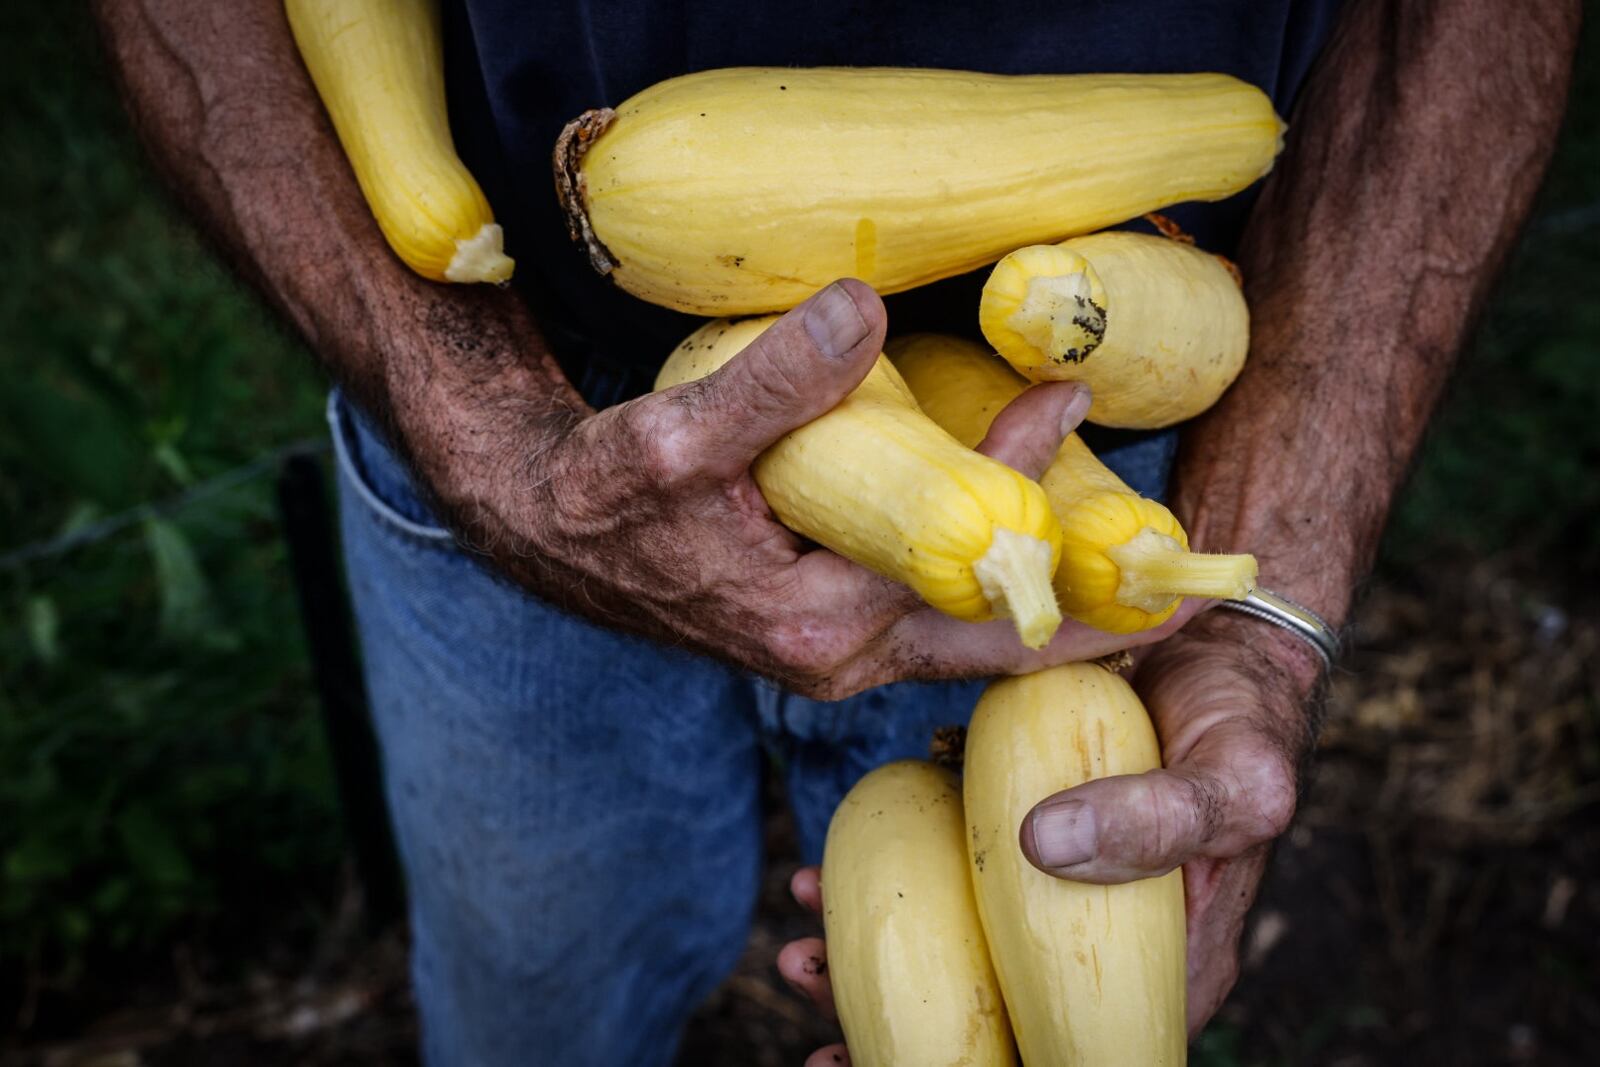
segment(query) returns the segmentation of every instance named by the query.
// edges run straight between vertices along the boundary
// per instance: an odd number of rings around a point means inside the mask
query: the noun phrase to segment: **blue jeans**
[[[864,772],[891,759],[925,756],[933,728],[967,720],[982,683],[894,684],[838,702],[815,702],[696,654],[605,629],[553,608],[501,579],[460,549],[424,506],[407,472],[359,413],[335,394],[328,407],[340,472],[341,529],[374,720],[382,751],[387,798],[408,883],[415,995],[421,1018],[424,1061],[432,1066],[561,1064],[567,1067],[668,1064],[687,1015],[730,971],[745,943],[762,866],[760,784],[768,753],[781,766],[804,857],[819,860],[829,816],[843,795]]]

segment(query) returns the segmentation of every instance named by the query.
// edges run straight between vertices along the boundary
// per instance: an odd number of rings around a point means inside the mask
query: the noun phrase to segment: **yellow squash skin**
[[[984,336],[1015,369],[1032,380],[1074,380],[1089,383],[1095,396],[1088,420],[1102,425],[1145,429],[1165,427],[1198,414],[1213,405],[1240,372],[1249,347],[1249,312],[1238,283],[1220,259],[1177,240],[1142,233],[1104,232],[1073,238],[1055,246],[1033,246],[1015,251],[997,263],[983,289],[979,319]],[[1060,304],[1049,299],[1059,288],[1085,288],[1085,274],[1097,283],[1104,334],[1093,348],[1084,349],[1080,330],[1051,331],[1052,318],[1043,313]]]
[[[1034,868],[1021,853],[1018,828],[1033,805],[1052,794],[1098,777],[1140,773],[1160,766],[1158,742],[1145,709],[1124,679],[1094,664],[1071,664],[991,684],[976,708],[967,736],[963,788],[973,882],[979,911],[1023,1061],[1051,1067],[1169,1067],[1185,1063],[1185,904],[1181,871],[1129,884],[1103,886],[1063,881]]]
[[[569,125],[556,149],[557,182],[574,236],[586,244],[592,264],[631,294],[670,308],[709,316],[789,309],[838,277],[856,276],[885,294],[982,267],[1019,247],[1092,231],[1175,202],[1225,199],[1267,173],[1281,144],[1283,126],[1263,92],[1223,74],[1001,76],[949,70],[876,68],[735,68],[701,72],[659,83],[611,110],[591,112]]]
[[[1077,621],[1111,633],[1132,633],[1158,626],[1176,611],[1184,595],[1243,598],[1254,586],[1257,568],[1252,556],[1190,553],[1185,531],[1170,510],[1133,492],[1073,433],[1063,443],[1057,457],[1039,480],[1062,526],[1062,556],[1053,581],[1060,610]],[[948,335],[917,334],[891,340],[888,353],[924,412],[968,448],[979,444],[998,413],[1030,384],[976,343]]]
[[[1060,530],[1041,486],[998,462],[968,450],[923,414],[893,366],[881,356],[862,384],[830,412],[783,437],[757,459],[752,469],[757,485],[778,519],[791,529],[883,575],[907,584],[936,609],[968,622],[1011,616],[1025,645],[1038,649],[1053,635],[1061,620],[1049,579],[1059,559]],[[728,361],[777,320],[773,317],[707,323],[679,345],[659,372],[655,385],[659,389],[704,377]]]
[[[859,1067],[1009,1067],[1017,1062],[1003,1003],[978,916],[969,873],[960,784],[950,772],[921,761],[901,761],[874,769],[847,794],[829,824],[822,873],[825,929],[834,998],[853,1064]]]
[[[501,282],[511,277],[514,262],[502,252],[502,233],[479,186],[456,155],[446,113],[438,0],[286,0],[285,8],[297,45],[377,222],[394,252],[417,273],[434,281]]]

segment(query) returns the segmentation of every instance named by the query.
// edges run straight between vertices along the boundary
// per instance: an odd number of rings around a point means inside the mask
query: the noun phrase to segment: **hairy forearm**
[[[435,284],[413,274],[386,248],[301,63],[279,0],[200,4],[179,0],[102,0],[94,8],[126,101],[148,152],[196,219],[228,258],[292,322],[336,379],[387,425],[429,484],[448,492],[447,510],[470,518],[501,471],[519,466],[523,457],[496,454],[510,437],[529,447],[571,425],[585,409],[540,341],[539,331],[517,296],[509,290]]]
[[[1198,548],[1252,551],[1260,558],[1262,581],[1342,623],[1348,614],[1355,585],[1370,567],[1393,495],[1404,477],[1452,364],[1529,209],[1556,139],[1577,33],[1578,3],[1567,1],[1519,6],[1511,17],[1496,0],[1353,0],[1293,116],[1289,146],[1254,211],[1239,252],[1252,308],[1252,349],[1245,371],[1220,404],[1185,432],[1176,477],[1176,504]]]

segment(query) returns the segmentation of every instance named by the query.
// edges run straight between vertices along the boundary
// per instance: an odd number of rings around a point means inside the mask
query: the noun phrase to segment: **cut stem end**
[[[1115,597],[1116,603],[1153,613],[1163,611],[1178,597],[1193,596],[1223,599],[1242,599],[1254,589],[1257,576],[1257,564],[1254,556],[1195,553],[1187,550],[1175,539],[1147,527],[1124,544],[1106,549],[1106,554],[1119,568],[1121,580]]]
[[[608,107],[587,111],[567,124],[559,134],[553,156],[554,177],[557,193],[571,238],[584,247],[593,268],[602,275],[608,275],[620,264],[592,229],[587,212],[587,188],[581,161],[591,146],[616,120],[616,112]]]
[[[1051,583],[1052,557],[1050,545],[1041,539],[1004,528],[995,528],[989,550],[974,564],[973,571],[996,617],[1013,619],[1022,643],[1030,649],[1041,649],[1059,628],[1062,618]]]
[[[1028,279],[1026,295],[1006,323],[1053,364],[1079,363],[1098,347],[1106,333],[1106,310],[1092,299],[1092,284],[1086,264],[1085,269],[1062,275],[1041,275]]]
[[[456,241],[456,251],[444,272],[447,280],[458,283],[474,283],[481,282],[498,283],[506,281],[511,277],[515,262],[503,252],[503,230],[497,223],[485,223],[473,237]]]

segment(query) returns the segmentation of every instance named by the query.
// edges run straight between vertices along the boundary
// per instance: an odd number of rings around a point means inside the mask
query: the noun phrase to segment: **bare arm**
[[[1348,10],[1293,116],[1290,146],[1253,212],[1240,252],[1253,314],[1252,350],[1245,371],[1220,404],[1185,432],[1177,474],[1177,508],[1201,547],[1234,546],[1257,554],[1264,583],[1313,607],[1338,624],[1347,618],[1355,588],[1372,563],[1392,498],[1403,480],[1445,379],[1529,210],[1555,144],[1576,44],[1580,4],[1567,0],[1509,9],[1493,0],[1436,0],[1429,2],[1356,2]]]
[[[1243,374],[1218,405],[1185,431],[1176,474],[1175,507],[1200,550],[1253,551],[1260,560],[1262,581],[1342,625],[1348,617],[1356,586],[1370,568],[1388,511],[1455,358],[1526,215],[1555,143],[1577,37],[1579,3],[1561,0],[1509,10],[1494,0],[1352,0],[1292,119],[1289,145],[1252,215],[1240,252],[1252,308],[1252,351]],[[1120,882],[1184,865],[1189,911],[1190,1021],[1197,1028],[1215,1011],[1237,974],[1237,942],[1267,859],[1267,844],[1287,827],[1295,807],[1299,767],[1313,743],[1321,662],[1301,640],[1256,620],[1214,610],[1150,652],[1136,680],[1161,734],[1166,770],[1093,783],[1041,803],[1022,828],[1022,845],[1038,865],[1066,878]]]
[[[507,413],[483,408],[513,404],[515,418],[543,424],[552,435],[587,412],[548,353],[526,308],[510,290],[435,285],[414,275],[388,252],[301,65],[279,3],[263,0],[224,5],[198,5],[167,0],[102,1],[95,11],[131,114],[152,160],[225,255],[290,320],[340,382],[390,427],[417,422],[430,402],[450,397],[452,409],[469,400],[467,414],[486,423]],[[424,470],[441,466],[428,433],[414,433],[414,458]]]
[[[507,574],[542,597],[602,622],[695,647],[818,695],[837,696],[894,679],[1003,673],[1108,651],[1126,641],[1068,624],[1044,655],[1025,652],[1007,623],[966,625],[921,608],[907,592],[829,553],[809,549],[771,518],[747,470],[752,459],[780,436],[830,409],[861,380],[879,351],[886,326],[881,302],[861,283],[834,285],[778,323],[736,360],[703,382],[593,413],[563,378],[525,307],[511,291],[432,284],[414,276],[391,255],[373,222],[299,59],[278,0],[199,4],[184,0],[100,0],[95,9],[138,129],[162,171],[226,254],[297,327],[330,370],[389,430],[452,527]],[[1004,461],[1042,466],[1053,453],[1072,388],[1032,390],[992,432],[987,451]]]

